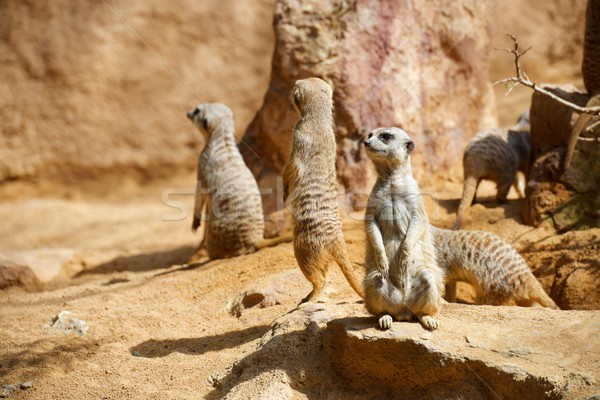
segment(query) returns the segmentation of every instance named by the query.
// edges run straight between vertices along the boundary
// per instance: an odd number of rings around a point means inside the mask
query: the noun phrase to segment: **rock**
[[[441,327],[433,332],[426,331],[416,322],[395,322],[389,331],[378,330],[375,317],[367,316],[363,304],[312,304],[278,318],[258,342],[256,350],[240,359],[224,372],[215,374],[219,383],[207,398],[244,398],[258,388],[261,393],[281,392],[281,398],[298,398],[300,393],[308,398],[352,399],[383,398],[427,399],[434,398],[463,398],[474,399],[507,398],[547,399],[560,398],[587,398],[596,393],[600,372],[595,366],[600,345],[597,332],[600,327],[600,313],[590,311],[559,311],[537,308],[474,306],[446,304],[439,315]]]
[[[10,397],[11,393],[18,390],[24,390],[29,389],[33,387],[33,383],[32,381],[29,381],[25,382],[20,382],[13,384],[7,384],[3,385],[3,390],[1,394],[0,392],[0,398],[6,398]]]
[[[41,291],[43,286],[42,283],[33,272],[31,268],[27,266],[5,258],[0,253],[0,290],[1,290],[11,287],[20,287],[28,291]]]
[[[571,165],[566,172],[562,173],[561,164],[565,151],[564,147],[549,151],[539,156],[532,166],[526,189],[526,197],[522,204],[522,217],[527,224],[536,226],[544,222],[548,223],[560,232],[573,229],[587,229],[593,227],[600,227],[600,197],[597,189],[600,185],[600,144],[585,142],[581,142],[576,149]]]
[[[531,225],[538,225],[545,220],[560,232],[572,229],[579,229],[600,226],[600,197],[597,192],[600,185],[600,143],[578,140],[570,166],[566,171],[562,170],[562,162],[575,120],[579,115],[560,103],[538,93],[533,93],[530,113],[533,162],[526,190],[526,198],[523,203],[522,214],[524,221]],[[577,105],[585,106],[589,96],[579,92],[571,85],[544,85],[545,89]],[[600,134],[599,126],[592,134]],[[589,132],[581,136],[590,136]]]
[[[600,310],[600,282],[598,278],[600,271],[600,229],[595,228],[581,231],[571,231],[561,235],[551,236],[542,241],[527,243],[519,248],[519,252],[525,259],[545,289],[561,309]]]
[[[351,317],[329,321],[324,339],[324,350],[334,371],[341,376],[350,390],[369,391],[369,397],[422,399],[433,398],[467,398],[471,399],[510,398],[544,399],[555,398],[585,398],[597,393],[596,386],[600,379],[600,371],[592,366],[595,356],[600,350],[600,342],[594,332],[600,328],[600,314],[591,312],[565,312],[507,307],[473,306],[450,304],[443,307],[440,316],[441,327],[428,335],[418,323],[394,323],[389,331],[375,330],[376,318]]]
[[[211,399],[236,399],[253,397],[250,393],[261,393],[263,399],[290,399],[298,397],[293,390],[308,391],[313,394],[313,398],[326,398],[331,392],[332,377],[328,375],[329,369],[323,363],[321,348],[322,344],[322,337],[327,321],[340,316],[336,314],[338,308],[332,309],[322,304],[312,304],[300,309],[294,310],[277,319],[259,341],[256,351],[235,362],[228,370],[221,374],[217,373],[219,384],[206,398]]]
[[[290,295],[290,285],[301,285],[306,280],[299,270],[294,270],[282,273],[275,277],[269,277],[264,287],[261,283],[266,281],[257,283],[255,287],[244,291],[237,295],[235,299],[230,302],[227,307],[231,315],[235,316],[239,318],[242,314],[244,310],[257,306],[261,308],[269,307],[283,303]]]
[[[572,127],[576,119],[579,114],[574,112],[569,108],[548,97],[538,93],[534,92],[532,96],[530,110],[530,118],[532,149],[533,159],[537,158],[542,154],[555,147],[564,146],[568,144]],[[566,100],[583,107],[589,99],[588,95],[580,92],[571,84],[556,85],[550,84],[543,84],[542,87],[554,94]]]
[[[484,18],[486,7],[484,3],[472,0],[462,3],[435,1],[417,5],[405,0],[369,0],[356,3],[346,0],[332,2],[280,0],[276,4],[274,22],[276,42],[272,63],[271,80],[262,106],[243,136],[245,145],[239,148],[262,188],[277,188],[277,179],[289,155],[292,129],[298,118],[289,101],[289,94],[295,80],[312,76],[323,77],[334,88],[335,122],[338,149],[337,166],[339,181],[352,198],[369,190],[374,178],[361,145],[362,138],[371,130],[380,126],[400,126],[409,132],[418,145],[413,162],[435,172],[453,164],[467,142],[480,128],[496,125],[495,103],[487,76],[486,65],[489,46],[485,25],[476,23]],[[264,196],[264,205],[267,213],[277,208],[277,196]]]
[[[39,248],[37,249],[15,250],[8,250],[1,252],[6,257],[12,259],[19,263],[29,266],[41,282],[48,282],[58,277],[63,270],[70,263],[75,261],[75,253],[74,249],[68,248]]]
[[[53,319],[51,326],[54,329],[59,330],[63,330],[67,332],[73,332],[78,334],[82,336],[86,335],[89,327],[85,321],[75,318],[71,316],[71,312],[63,310]]]

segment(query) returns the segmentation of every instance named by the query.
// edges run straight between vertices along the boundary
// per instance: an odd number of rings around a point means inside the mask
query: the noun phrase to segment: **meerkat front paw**
[[[436,321],[433,317],[426,315],[422,315],[424,316],[418,316],[419,321],[420,321],[424,328],[430,331],[436,330],[439,326],[439,324],[437,320]]]
[[[392,317],[390,315],[386,314],[379,318],[378,322],[381,329],[384,330],[390,329],[393,321]]]

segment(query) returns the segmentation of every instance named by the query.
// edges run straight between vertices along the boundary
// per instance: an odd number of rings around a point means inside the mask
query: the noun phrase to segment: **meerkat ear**
[[[202,118],[200,120],[204,129],[207,130],[208,130],[208,121],[206,117]]]
[[[294,88],[292,92],[291,100],[292,100],[294,106],[299,110],[300,110],[300,106],[301,98],[299,91],[297,88]]]
[[[408,141],[405,143],[406,149],[408,154],[411,154],[414,149],[415,146],[413,141]]]

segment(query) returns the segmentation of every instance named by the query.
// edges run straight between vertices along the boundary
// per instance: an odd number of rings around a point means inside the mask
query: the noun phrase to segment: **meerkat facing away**
[[[497,305],[502,305],[512,300],[519,306],[540,306],[558,309],[553,300],[548,296],[523,259],[512,246],[493,233],[480,231],[459,230],[459,231],[442,229],[432,226],[433,241],[438,253],[439,266],[445,271],[445,279],[446,287],[445,294],[446,300],[454,302],[456,298],[456,281],[468,282],[476,290],[476,304]]]
[[[283,172],[283,198],[290,206],[294,223],[294,253],[300,269],[313,286],[313,290],[300,302],[303,303],[316,301],[325,284],[329,262],[336,261],[350,285],[359,295],[364,298],[360,282],[355,276],[347,254],[337,202],[337,182],[335,164],[336,144],[333,126],[333,110],[332,89],[326,82],[317,78],[308,78],[296,82],[291,94],[291,101],[300,117],[293,131],[291,154]]]
[[[410,161],[410,156],[415,144],[404,131],[398,128],[379,128],[369,133],[368,138],[364,143],[368,156],[374,163],[378,177],[369,197],[365,217],[365,226],[367,238],[366,259],[367,272],[363,282],[366,309],[372,314],[380,315],[379,326],[383,329],[389,329],[393,320],[409,320],[414,314],[426,329],[431,330],[437,329],[438,323],[433,317],[439,310],[442,298],[444,275],[442,270],[438,265],[428,217],[418,185],[413,177]]]
[[[496,128],[482,130],[470,141],[465,150],[463,158],[464,179],[463,194],[458,208],[456,221],[452,229],[460,228],[465,211],[473,203],[479,183],[484,179],[494,181],[497,185],[497,200],[505,203],[508,192],[513,183],[520,197],[524,197],[524,191],[525,183],[519,180],[518,172],[520,171],[527,177],[529,173],[531,148],[531,139],[529,129],[529,113],[525,112],[519,119],[517,124],[510,129]]]
[[[203,244],[206,248],[210,259],[225,258],[255,252],[258,243],[263,240],[264,220],[261,196],[255,179],[243,160],[235,141],[233,114],[227,106],[217,103],[208,103],[199,105],[187,113],[188,118],[193,122],[205,138],[206,145],[198,159],[197,183],[196,198],[192,228],[194,232],[201,225],[202,211],[206,207],[206,217]]]

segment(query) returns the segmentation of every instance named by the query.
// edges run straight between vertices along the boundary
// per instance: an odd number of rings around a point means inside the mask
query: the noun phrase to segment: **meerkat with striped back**
[[[300,269],[313,286],[312,290],[300,303],[316,302],[325,284],[329,264],[333,261],[337,263],[350,285],[360,297],[364,297],[360,282],[355,275],[347,253],[337,201],[337,182],[335,164],[336,144],[333,126],[333,109],[332,88],[320,78],[308,78],[296,82],[291,94],[291,101],[300,117],[293,131],[291,154],[283,172],[283,196],[292,214],[294,225],[294,253]]]
[[[471,206],[475,199],[477,188],[482,179],[491,180],[497,184],[497,199],[501,202],[505,202],[509,191],[513,183],[520,197],[524,197],[525,182],[519,179],[518,172],[522,172],[526,179],[529,173],[531,152],[531,139],[529,129],[529,113],[525,112],[519,119],[517,124],[510,129],[500,128],[485,129],[480,132],[470,141],[465,150],[463,158],[464,181],[462,197],[458,208],[456,221],[452,229],[460,228],[466,209]]]
[[[254,252],[263,240],[264,224],[264,216],[261,197],[256,180],[244,162],[235,141],[233,113],[227,106],[217,103],[207,103],[199,105],[187,113],[188,118],[194,123],[204,137],[206,144],[198,159],[197,184],[192,230],[195,231],[201,226],[203,209],[206,208],[204,237],[200,247],[206,247],[210,259],[226,258]]]
[[[512,246],[493,233],[480,231],[460,230],[456,231],[432,227],[433,242],[438,252],[439,265],[445,272],[446,289],[445,294],[446,300],[453,302],[456,298],[456,282],[461,281],[468,283],[476,290],[476,304],[497,305],[503,305],[513,301],[516,305],[529,307],[538,305],[554,309],[558,309],[555,303],[546,293],[527,265],[525,261]]]
[[[366,243],[366,275],[363,282],[366,309],[372,314],[380,316],[378,325],[383,329],[389,329],[393,320],[409,320],[415,315],[427,330],[438,329],[438,322],[434,318],[441,306],[444,277],[443,271],[438,265],[428,217],[418,184],[413,177],[410,161],[410,156],[415,144],[404,131],[398,128],[379,128],[369,133],[368,138],[364,143],[367,154],[374,164],[378,178],[369,196],[365,217]]]

